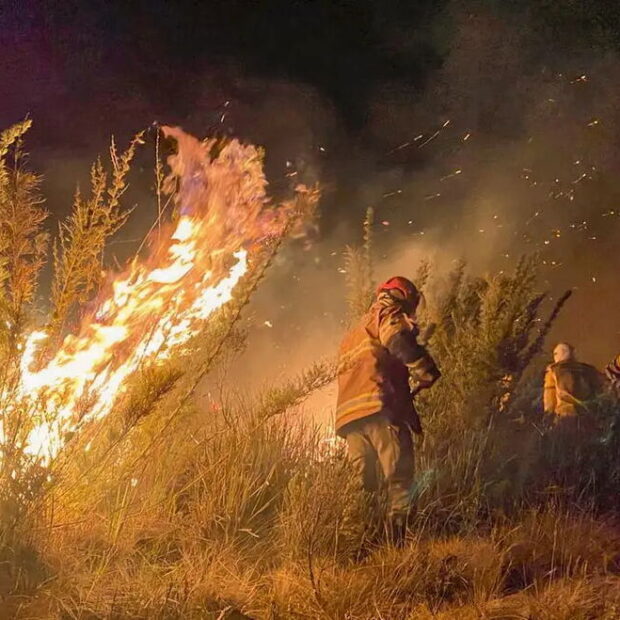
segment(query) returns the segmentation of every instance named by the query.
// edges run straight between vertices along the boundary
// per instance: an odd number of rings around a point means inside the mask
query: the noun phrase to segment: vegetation
[[[26,321],[26,309],[33,300],[35,294],[38,276],[44,263],[48,237],[41,226],[48,215],[42,206],[42,200],[39,194],[39,177],[25,168],[25,156],[22,149],[22,138],[31,125],[31,120],[26,120],[0,133],[0,281],[2,285],[2,300],[0,304],[1,322],[5,328],[2,332],[2,341],[5,347],[4,353],[7,358],[14,357],[16,344]]]
[[[119,156],[113,139],[110,148],[112,174],[110,180],[100,158],[91,167],[91,193],[89,199],[84,199],[79,189],[76,190],[72,212],[67,221],[60,224],[58,239],[54,246],[54,278],[51,291],[53,308],[49,329],[52,335],[59,337],[76,305],[85,303],[97,289],[102,272],[102,260],[106,241],[124,225],[132,211],[122,207],[120,200],[127,187],[127,176],[138,145],[143,143],[142,132],[135,136],[127,150]]]
[[[224,389],[208,416],[192,407],[190,396],[202,376],[245,344],[236,322],[278,247],[269,246],[231,303],[207,325],[184,354],[135,375],[122,401],[108,417],[84,427],[48,470],[19,451],[29,412],[11,406],[10,373],[5,376],[0,496],[0,593],[5,618],[317,618],[336,619],[515,618],[554,619],[618,618],[620,613],[620,531],[616,522],[620,475],[615,401],[605,395],[593,411],[599,430],[580,440],[546,431],[539,416],[540,348],[562,302],[542,315],[546,297],[537,291],[535,259],[522,259],[514,273],[475,278],[462,265],[445,278],[426,265],[411,267],[427,299],[419,320],[436,326],[429,344],[443,371],[443,379],[419,402],[428,437],[417,453],[418,479],[415,523],[403,548],[392,547],[383,536],[382,517],[356,489],[341,445],[329,442],[289,412],[307,396],[335,378],[333,361],[313,363],[295,379],[252,397]],[[114,159],[111,191],[100,163],[94,169],[92,201],[77,200],[61,238],[56,262],[54,320],[60,334],[69,309],[79,308],[95,290],[105,240],[126,218],[119,202],[136,140],[123,157]],[[40,268],[43,214],[34,177],[12,164],[6,155],[20,153],[24,124],[0,135],[0,228],[4,275],[11,264],[3,252],[20,236],[22,252],[11,256],[25,277],[3,276],[2,308],[13,317],[31,317],[34,286]],[[351,319],[362,312],[372,290],[371,214],[368,215],[364,248],[347,250]],[[3,342],[22,342],[28,320],[0,321]],[[7,201],[16,200],[28,219],[17,231]],[[7,367],[15,367],[16,346],[2,348]],[[84,257],[84,236],[92,233],[97,242]],[[69,275],[78,263],[91,274]]]

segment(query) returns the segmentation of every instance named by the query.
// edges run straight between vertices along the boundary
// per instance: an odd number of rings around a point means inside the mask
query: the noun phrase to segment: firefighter
[[[615,389],[617,393],[620,393],[620,354],[605,368],[605,373],[613,388]]]
[[[404,532],[411,506],[414,474],[414,447],[412,433],[422,435],[422,429],[413,401],[414,394],[429,387],[441,376],[437,366],[425,348],[417,342],[418,330],[413,318],[421,297],[414,284],[403,277],[393,277],[378,287],[376,298],[369,310],[344,338],[341,345],[336,418],[336,432],[347,440],[349,457],[359,477],[361,486],[368,492],[374,493],[379,489],[378,469],[387,485],[390,523],[399,538]]]
[[[588,415],[592,403],[601,392],[603,387],[602,376],[594,366],[576,361],[574,349],[569,343],[558,343],[553,352],[554,362],[547,367],[544,383],[544,410],[551,425],[556,425],[563,421],[571,421],[584,428],[592,425],[594,421],[589,419]]]

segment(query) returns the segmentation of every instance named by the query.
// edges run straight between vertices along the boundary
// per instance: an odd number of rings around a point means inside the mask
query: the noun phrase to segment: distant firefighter
[[[546,413],[552,416],[552,421],[556,423],[563,419],[576,417],[587,412],[590,404],[602,391],[603,383],[601,374],[594,366],[575,360],[574,348],[569,343],[559,343],[555,348],[553,354],[554,362],[547,367],[544,385],[544,409]]]
[[[336,432],[346,439],[350,458],[359,476],[361,486],[371,493],[379,489],[378,468],[387,484],[391,522],[397,534],[404,531],[411,506],[414,477],[414,449],[412,433],[422,434],[421,424],[413,403],[414,394],[410,387],[410,378],[416,393],[431,386],[441,376],[437,367],[427,350],[417,342],[418,331],[413,317],[420,300],[420,294],[413,283],[402,277],[393,277],[378,288],[376,299],[370,309],[345,337],[341,345],[336,420]]]
[[[620,390],[620,354],[606,367],[605,372],[607,377],[613,386],[616,390]]]

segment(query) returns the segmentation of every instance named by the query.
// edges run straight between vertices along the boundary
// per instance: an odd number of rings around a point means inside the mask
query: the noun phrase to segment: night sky
[[[386,79],[401,80],[409,84],[422,84],[426,73],[440,62],[440,50],[435,47],[431,26],[441,11],[442,3],[426,1],[401,10],[387,9],[377,2],[72,2],[27,2],[3,3],[2,30],[2,78],[9,91],[1,103],[0,118],[4,124],[28,111],[45,127],[40,136],[41,144],[67,143],[66,125],[69,118],[77,125],[73,141],[81,145],[78,128],[83,131],[87,122],[117,125],[124,114],[133,113],[130,125],[137,126],[157,114],[182,121],[195,111],[192,104],[202,81],[217,76],[221,93],[214,93],[212,105],[218,107],[218,94],[235,97],[235,76],[227,67],[257,78],[290,80],[311,85],[334,105],[340,119],[353,133],[363,128],[367,99],[377,84]],[[109,127],[96,128],[101,134],[109,133]],[[414,35],[404,43],[405,32]]]
[[[419,0],[408,2],[338,1],[186,2],[35,1],[1,2],[0,40],[2,47],[0,70],[4,88],[0,108],[0,121],[5,125],[29,112],[40,127],[36,135],[37,145],[92,146],[92,136],[106,136],[112,131],[131,131],[160,117],[180,122],[197,113],[193,102],[201,92],[201,83],[216,81],[218,91],[203,111],[204,127],[218,118],[218,108],[226,97],[234,99],[248,94],[234,91],[240,76],[283,80],[310,85],[334,107],[338,120],[351,136],[366,138],[368,106],[377,90],[388,82],[420,92],[448,56],[455,32],[454,15],[491,11],[496,19],[523,25],[544,43],[549,53],[591,48],[616,49],[620,40],[620,9],[614,0],[576,1],[514,0],[510,2],[449,2],[445,0]]]
[[[322,243],[335,246],[356,237],[361,213],[370,205],[377,207],[380,251],[406,247],[407,240],[450,247],[450,258],[463,254],[479,269],[508,267],[520,252],[541,252],[542,282],[553,291],[578,287],[571,318],[564,319],[562,338],[573,339],[600,363],[620,346],[620,333],[609,308],[620,304],[614,272],[618,230],[617,178],[620,119],[616,111],[620,73],[620,3],[614,0],[413,1],[409,2],[336,1],[206,2],[0,1],[0,128],[30,115],[36,123],[27,140],[33,167],[44,174],[48,209],[58,217],[67,213],[76,181],[84,179],[91,161],[104,150],[112,132],[120,143],[155,121],[181,125],[198,135],[231,134],[266,146],[268,173],[275,189],[282,185],[288,160],[310,180],[319,179],[325,187],[322,220]],[[325,274],[337,271],[336,261],[326,266],[324,244],[297,260],[320,262]],[[148,188],[149,159],[140,160],[133,188]],[[126,235],[135,236],[150,215],[130,223]]]

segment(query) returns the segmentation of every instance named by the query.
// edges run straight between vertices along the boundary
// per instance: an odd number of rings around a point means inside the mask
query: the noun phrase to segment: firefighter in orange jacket
[[[359,476],[362,485],[368,492],[375,492],[379,487],[377,475],[379,468],[387,485],[392,524],[397,528],[404,529],[411,505],[414,470],[414,459],[412,433],[422,434],[422,430],[413,402],[410,380],[415,384],[415,392],[430,387],[440,376],[437,366],[424,347],[418,343],[416,337],[418,333],[413,317],[420,300],[420,295],[414,284],[404,277],[393,277],[378,288],[376,300],[359,322],[345,337],[341,345],[336,418],[336,432],[347,440],[349,456]]]
[[[544,384],[544,410],[554,425],[562,421],[574,420],[585,428],[593,425],[593,420],[589,420],[587,415],[591,404],[603,389],[603,377],[594,366],[577,361],[574,354],[574,348],[568,343],[559,343],[555,348],[553,354],[555,362],[547,367]]]

